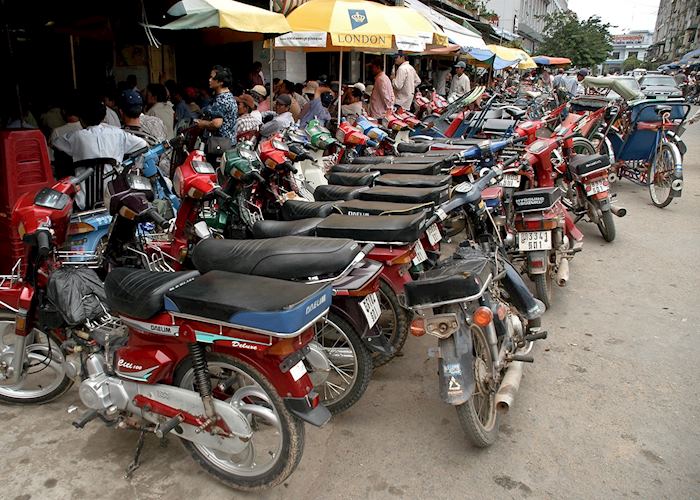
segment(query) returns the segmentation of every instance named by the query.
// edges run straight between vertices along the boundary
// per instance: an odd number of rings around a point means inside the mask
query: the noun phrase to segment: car
[[[675,80],[671,75],[648,74],[640,79],[639,84],[642,92],[649,98],[683,97],[683,92],[679,89]]]

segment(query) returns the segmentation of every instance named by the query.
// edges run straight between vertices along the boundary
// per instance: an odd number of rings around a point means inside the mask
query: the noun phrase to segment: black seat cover
[[[281,214],[283,218],[288,221],[311,218],[324,218],[330,215],[336,211],[334,207],[334,202],[312,202],[296,200],[288,200],[282,206]]]
[[[484,121],[483,130],[485,131],[496,132],[500,132],[505,133],[509,129],[515,125],[515,121],[506,119],[488,119]]]
[[[370,165],[354,164],[338,164],[331,167],[331,172],[354,172],[352,173],[369,172],[370,170]]]
[[[404,289],[406,294],[407,305],[414,306],[443,302],[477,295],[492,272],[492,265],[488,257],[478,249],[459,247],[454,256],[439,263],[437,267],[426,272],[420,279],[406,284]]]
[[[403,215],[421,213],[432,209],[433,203],[421,204],[414,204],[387,202],[383,202],[360,200],[349,200],[336,207],[343,214],[357,216],[380,215]]]
[[[287,236],[273,239],[253,240],[222,240],[210,238],[200,242],[194,249],[192,258],[195,266],[202,274],[215,270],[285,279],[305,279],[310,277],[336,274],[344,270],[361,250],[361,246],[352,240],[327,238]]]
[[[426,203],[431,203],[438,204],[442,198],[447,196],[447,191],[446,187],[423,188],[397,187],[389,186],[376,186],[361,193],[360,199],[372,201],[384,201],[402,203],[411,203],[415,204]]]
[[[172,273],[166,272],[154,272],[140,269],[124,268],[115,268],[107,275],[104,286],[108,304],[112,311],[119,312],[138,319],[149,319],[164,309],[164,296],[170,289],[195,278],[200,275],[198,271],[185,271]]]
[[[255,238],[263,239],[270,238],[275,238],[283,236],[308,236],[313,234],[318,223],[325,219],[319,218],[310,218],[293,221],[285,221],[265,220],[256,222],[253,227],[252,231]]]
[[[448,186],[452,180],[450,175],[432,175],[410,174],[384,174],[377,178],[376,185],[403,187],[416,187],[420,188],[427,187],[441,187]]]
[[[516,119],[520,119],[526,115],[526,111],[522,109],[507,107],[509,108],[505,108],[505,112],[512,117]]]
[[[397,145],[397,152],[402,153],[406,152],[409,153],[427,153],[430,149],[430,144],[424,143],[414,143],[402,142]]]
[[[333,185],[346,186],[371,186],[374,182],[375,178],[380,174],[377,172],[361,172],[357,173],[349,172],[331,172],[328,176],[328,183]]]
[[[314,192],[314,198],[318,201],[333,201],[354,199],[358,197],[359,193],[369,188],[365,186],[348,186],[326,185],[321,185],[316,188]]]
[[[451,152],[445,151],[435,155],[431,152],[418,155],[410,155],[394,157],[395,156],[379,156],[357,157],[351,161],[352,164],[373,165],[380,165],[393,163],[429,165],[437,165],[446,156],[448,156]]]
[[[584,154],[576,154],[569,162],[568,166],[571,171],[580,176],[590,173],[594,171],[610,167],[610,161],[609,156],[597,154],[590,155]]]
[[[211,271],[168,293],[167,298],[175,307],[169,305],[168,309],[173,311],[225,322],[235,321],[235,314],[245,312],[283,312],[292,308],[327,286],[323,284],[306,284],[263,277],[216,271]],[[281,331],[275,328],[270,324],[268,328],[273,331]]]
[[[396,163],[392,164],[378,164],[372,167],[373,169],[385,174],[403,174],[426,175],[434,175],[439,173],[440,168],[440,164],[417,164]]]
[[[421,213],[409,215],[398,215],[389,217],[381,216],[368,216],[360,217],[334,214],[329,217],[319,224],[316,230],[318,236],[341,238],[352,238],[358,241],[367,242],[383,242],[412,243],[418,240],[424,231],[425,216]]]

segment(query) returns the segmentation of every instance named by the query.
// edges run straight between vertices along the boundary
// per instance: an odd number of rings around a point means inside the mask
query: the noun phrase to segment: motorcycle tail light
[[[15,317],[15,331],[17,335],[24,335],[26,330],[26,321],[27,319],[26,314],[17,313]]]
[[[359,297],[366,296],[378,291],[380,284],[379,277],[378,277],[368,282],[365,286],[358,289],[352,290],[347,290],[347,296],[355,296]]]
[[[480,306],[473,314],[472,319],[475,324],[481,327],[486,327],[492,322],[493,318],[493,312],[488,308],[484,306]]]
[[[559,222],[558,218],[553,218],[549,219],[543,219],[542,221],[541,228],[547,230],[552,230],[557,228],[559,223]]]
[[[418,317],[414,319],[411,323],[410,327],[410,331],[411,335],[418,337],[424,336],[426,332],[425,329],[425,322],[423,318]]]
[[[130,220],[134,220],[138,214],[132,210],[125,206],[122,206],[119,210],[119,215],[125,218]]]
[[[69,225],[68,231],[68,235],[74,235],[87,233],[95,231],[95,227],[87,223],[83,222],[74,223]]]
[[[202,191],[193,187],[191,187],[187,194],[187,196],[193,199],[200,199],[202,198],[207,194]]]
[[[397,265],[410,264],[415,256],[415,251],[411,248],[404,253],[387,262],[387,265]]]
[[[281,339],[271,346],[266,352],[279,356],[286,356],[293,353],[297,350],[295,343],[295,339]]]

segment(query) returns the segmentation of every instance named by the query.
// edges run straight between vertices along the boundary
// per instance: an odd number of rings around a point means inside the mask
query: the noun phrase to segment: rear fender
[[[462,324],[458,331],[448,338],[439,340],[439,346],[440,354],[438,370],[439,378],[439,390],[441,399],[446,403],[453,405],[458,405],[466,403],[472,395],[475,387],[474,375],[473,373],[474,359],[471,334],[466,325]]]
[[[546,272],[547,268],[548,258],[547,251],[532,251],[527,253],[527,272],[530,276],[542,274]]]
[[[363,343],[371,352],[375,352],[385,355],[393,355],[396,350],[384,335],[381,335],[381,331],[376,323],[371,329],[358,301],[365,297],[352,297],[334,296],[331,308],[332,312],[343,319],[351,325],[353,329],[360,337]]]

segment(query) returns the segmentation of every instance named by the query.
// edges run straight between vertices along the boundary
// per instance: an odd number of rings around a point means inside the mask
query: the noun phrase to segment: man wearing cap
[[[274,105],[276,114],[271,120],[266,123],[264,123],[260,129],[260,133],[262,137],[268,137],[291,126],[294,122],[294,119],[290,110],[292,103],[292,97],[288,94],[280,94],[277,98]],[[264,114],[264,122],[268,116],[273,115],[272,111]]]
[[[316,119],[320,120],[322,124],[331,119],[331,116],[328,110],[328,106],[333,102],[333,94],[327,91],[318,95],[314,95],[305,108],[306,112],[301,114],[300,125],[304,129],[310,120]]]
[[[408,61],[403,52],[398,52],[395,57],[394,75],[392,75],[392,84],[394,89],[395,99],[395,104],[400,106],[406,110],[410,110],[413,103],[415,92],[415,88],[422,82],[412,65]]]
[[[387,111],[393,108],[395,97],[391,81],[382,69],[383,61],[379,58],[374,58],[369,65],[369,69],[374,79],[374,84],[370,98],[369,111],[369,116],[377,118],[384,117]]]
[[[119,102],[119,109],[124,124],[123,129],[131,134],[144,139],[151,146],[160,143],[168,138],[165,126],[160,118],[143,114],[143,100],[139,92],[129,89],[122,92]]]
[[[563,85],[566,89],[569,98],[572,98],[578,95],[581,95],[585,93],[585,89],[580,82],[588,75],[588,71],[584,69],[580,69],[576,74],[576,77],[570,76],[566,77],[563,81]]]
[[[269,100],[267,98],[267,92],[266,88],[262,85],[255,85],[250,91],[250,95],[254,98],[257,104],[257,110],[262,113],[270,110]]]
[[[454,66],[455,70],[455,74],[452,78],[449,95],[451,99],[455,99],[467,94],[471,90],[469,77],[465,73],[466,65],[464,61],[458,61]]]
[[[253,133],[257,133],[262,125],[262,118],[260,113],[256,111],[257,104],[252,96],[248,94],[241,94],[243,95],[236,97],[238,109],[238,118],[236,124],[236,132],[238,140],[253,134]]]

